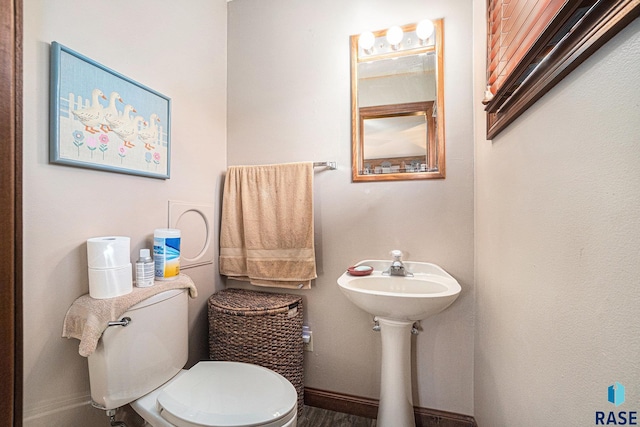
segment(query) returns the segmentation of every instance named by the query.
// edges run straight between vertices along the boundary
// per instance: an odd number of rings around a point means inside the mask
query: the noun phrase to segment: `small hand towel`
[[[131,307],[152,296],[165,291],[175,289],[188,289],[191,298],[197,298],[197,289],[189,276],[181,274],[176,279],[168,281],[156,281],[153,286],[142,288],[134,287],[132,292],[122,296],[106,299],[95,299],[86,294],[76,299],[66,313],[63,326],[62,337],[80,339],[79,354],[86,357],[93,353],[102,334],[107,327],[108,322],[120,320],[121,316]]]
[[[273,165],[251,166],[232,166],[227,171],[224,188],[221,226],[219,267],[220,273],[234,279],[248,281],[253,285],[300,289],[309,289],[316,276],[313,218],[313,162]]]

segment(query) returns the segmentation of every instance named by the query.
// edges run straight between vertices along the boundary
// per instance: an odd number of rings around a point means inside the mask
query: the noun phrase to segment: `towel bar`
[[[315,167],[325,167],[330,170],[334,170],[337,169],[337,162],[331,161],[327,161],[323,162],[314,162],[313,165]]]

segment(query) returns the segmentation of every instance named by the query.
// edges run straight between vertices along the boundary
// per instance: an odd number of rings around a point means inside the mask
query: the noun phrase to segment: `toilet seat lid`
[[[157,401],[161,414],[174,424],[188,426],[194,425],[207,426],[248,426],[265,424],[283,418],[296,408],[297,400],[297,393],[293,385],[280,374],[260,366],[236,362],[219,362],[207,361],[197,363],[183,375],[167,385],[159,395]],[[170,416],[165,417],[165,410]]]

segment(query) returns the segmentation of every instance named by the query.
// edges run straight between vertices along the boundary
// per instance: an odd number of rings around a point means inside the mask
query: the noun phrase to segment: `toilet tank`
[[[186,364],[188,356],[188,298],[186,289],[166,291],[153,296],[131,307],[122,317],[129,317],[132,321],[126,326],[115,326],[107,327],[99,341],[96,350],[88,358],[92,405],[102,409],[114,409],[131,402],[159,387],[178,373]]]

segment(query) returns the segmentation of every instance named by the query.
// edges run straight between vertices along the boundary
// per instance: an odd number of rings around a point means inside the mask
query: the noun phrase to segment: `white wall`
[[[24,0],[24,385],[24,417],[26,427],[61,425],[108,425],[104,412],[88,407],[89,387],[86,360],[78,355],[78,340],[61,339],[62,323],[66,310],[77,297],[88,292],[85,240],[89,237],[118,234],[132,237],[132,258],[141,247],[150,247],[153,228],[167,226],[167,202],[173,200],[214,204],[218,212],[220,178],[226,167],[226,1],[191,0],[187,9],[181,2],[133,1]],[[50,41],[56,41],[172,98],[172,168],[169,181],[48,164],[49,117],[48,119]],[[190,304],[191,341],[190,363],[207,357],[206,300],[220,284],[216,264],[184,271],[194,278],[201,295]]]
[[[312,290],[299,292],[305,297],[305,317],[314,334],[314,352],[305,354],[305,386],[367,397],[379,397],[380,335],[371,331],[371,317],[351,304],[337,288],[336,280],[348,266],[362,259],[390,259],[389,250],[402,249],[409,260],[431,261],[442,266],[462,283],[463,293],[449,310],[421,323],[424,330],[414,341],[415,405],[467,414],[473,414],[472,380],[473,376],[473,194],[472,61],[472,9],[470,1],[325,0],[321,2],[287,0],[237,0],[229,3],[228,34],[228,161],[230,165],[280,163],[298,161],[338,161],[338,171],[317,171],[315,178],[316,243],[319,275]],[[445,90],[447,161],[447,179],[430,181],[351,183],[349,37],[362,31],[415,22],[425,17],[445,19]]]
[[[635,21],[586,61],[492,141],[484,141],[484,114],[479,103],[483,89],[484,47],[476,46],[476,161],[476,265],[477,319],[475,369],[475,416],[479,426],[536,426],[549,425],[580,426],[595,425],[595,411],[640,411],[640,367],[637,360],[640,352],[639,281],[640,141],[640,20]],[[627,403],[617,408],[607,402],[607,387],[617,381],[626,386]],[[476,13],[476,40],[484,39],[483,15]],[[474,2],[482,7],[484,1]]]

